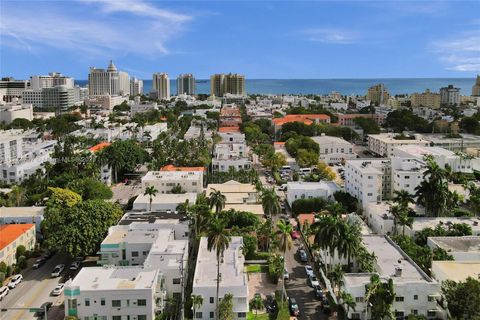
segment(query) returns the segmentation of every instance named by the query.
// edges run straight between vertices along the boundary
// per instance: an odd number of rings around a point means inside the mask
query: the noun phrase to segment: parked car
[[[72,262],[69,268],[71,270],[78,270],[80,267],[80,263],[81,265],[80,261],[77,260],[77,261]]]
[[[298,316],[300,312],[298,305],[295,299],[296,298],[289,298],[289,308],[291,315],[296,316]]]
[[[63,291],[65,285],[66,284],[62,283],[60,284],[59,284],[54,288],[52,292],[52,296],[57,296],[61,295],[61,294]]]
[[[47,260],[54,256],[56,252],[52,250],[49,250],[45,255],[45,257]]]
[[[45,308],[48,313],[48,311],[53,305],[53,303],[51,302],[46,302],[42,304],[39,309],[43,309],[40,311],[40,310],[35,312],[34,316],[39,318],[44,316],[45,314]]]
[[[46,258],[45,257],[41,257],[37,259],[34,263],[32,267],[35,269],[37,269],[41,267],[46,261]]]
[[[277,309],[277,305],[275,300],[274,295],[267,295],[266,298],[265,302],[265,306],[267,313],[275,313],[276,309]]]
[[[310,265],[306,265],[305,268],[305,270],[308,278],[309,277],[312,275],[314,275],[314,271],[312,267]]]
[[[285,280],[289,280],[289,274],[286,268],[285,267],[283,274],[283,279]]]
[[[5,296],[9,293],[9,288],[6,286],[2,286],[0,289],[0,301],[2,301]]]
[[[23,280],[23,276],[21,274],[17,274],[11,279],[7,286],[8,286],[9,289],[13,289]]]
[[[298,252],[299,256],[301,262],[307,262],[308,260],[308,258],[306,253],[304,249],[300,249]]]
[[[324,297],[322,301],[322,308],[325,314],[326,313],[330,313],[330,303],[327,297]]]
[[[316,286],[312,289],[314,290],[314,294],[315,298],[319,300],[323,300],[324,298],[324,294],[322,288],[320,286]]]
[[[315,275],[310,275],[307,280],[309,285],[312,287],[319,286],[319,282]]]
[[[300,234],[297,230],[293,230],[291,233],[291,235],[292,239],[296,239],[300,238]]]
[[[56,266],[51,274],[52,277],[59,277],[62,272],[64,271],[65,267],[64,263]]]

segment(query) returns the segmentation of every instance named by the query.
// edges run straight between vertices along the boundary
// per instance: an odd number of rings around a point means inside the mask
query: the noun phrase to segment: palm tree
[[[360,245],[361,233],[359,225],[356,223],[349,223],[345,221],[340,221],[339,225],[339,236],[336,244],[339,257],[343,257],[347,258],[347,270],[350,271],[351,269],[351,259],[356,253]]]
[[[394,191],[394,195],[392,199],[393,201],[401,206],[409,208],[408,207],[408,206],[410,203],[414,203],[414,196],[404,189],[400,190]]]
[[[427,164],[427,168],[423,174],[424,179],[416,189],[417,202],[425,207],[426,214],[436,217],[441,216],[445,210],[448,196],[448,183],[445,170],[441,168],[433,159],[434,158],[426,155],[425,160]]]
[[[209,197],[209,202],[210,208],[211,210],[214,206],[215,207],[215,211],[218,215],[221,211],[225,206],[226,200],[225,194],[224,196],[219,190],[212,189],[212,192]]]
[[[210,221],[207,233],[207,249],[210,251],[215,250],[217,262],[217,273],[216,296],[216,311],[215,315],[217,320],[219,319],[219,287],[221,279],[220,278],[220,265],[223,254],[226,249],[228,249],[231,239],[227,230],[226,229],[226,223],[221,219],[217,216],[216,216],[210,220]]]
[[[336,286],[337,287],[337,291],[340,291],[340,289],[343,284],[343,278],[345,273],[341,265],[337,265],[328,273],[328,277],[332,283],[332,287],[334,291]]]
[[[291,224],[287,224],[284,220],[280,220],[277,222],[277,226],[278,230],[277,229],[278,246],[279,250],[283,253],[283,260],[284,270],[285,268],[286,260],[285,262],[286,251],[291,249],[292,245],[292,239],[291,234],[293,230],[293,228]],[[285,292],[285,281],[283,281],[283,290],[284,288],[283,292]]]
[[[153,198],[158,192],[158,191],[154,186],[150,186],[145,189],[144,196],[149,196],[150,211],[152,211],[152,202]]]
[[[340,228],[339,226],[341,222],[338,215],[322,215],[318,222],[315,222],[313,226],[315,231],[315,242],[320,248],[324,250],[328,250],[329,255],[332,262],[335,253],[340,236]],[[330,267],[332,267],[332,263],[330,262]]]
[[[356,303],[352,295],[351,294],[341,290],[338,301],[339,300],[341,300],[341,303],[345,311],[345,319],[348,319],[348,313],[351,311],[349,310],[357,311],[355,310],[356,306]]]
[[[203,297],[200,295],[192,295],[192,299],[193,311],[193,319],[196,319],[196,310],[198,310],[203,304]]]
[[[274,188],[266,188],[261,191],[261,198],[263,210],[266,215],[270,217],[272,217],[278,215],[281,211],[279,200]]]
[[[263,302],[261,298],[262,297],[256,296],[250,301],[250,309],[251,309],[255,310],[255,317],[256,319],[258,315],[258,311],[263,309]]]

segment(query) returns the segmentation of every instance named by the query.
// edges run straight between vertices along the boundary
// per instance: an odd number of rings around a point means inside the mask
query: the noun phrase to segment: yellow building
[[[476,82],[474,86],[472,88],[472,96],[477,97],[479,97],[480,95],[480,75],[477,75]]]
[[[234,74],[230,73],[228,74],[215,74],[211,76],[210,83],[210,87],[211,95],[214,95],[218,97],[222,97],[223,95],[228,93],[234,95],[238,95],[243,96],[246,94],[245,87],[245,76],[240,74]]]
[[[432,93],[428,88],[424,93],[415,93],[411,95],[411,103],[413,107],[421,107],[419,106],[428,107],[433,109],[437,109],[440,108],[441,101],[440,94],[436,93]]]
[[[384,85],[384,84],[381,83],[376,85],[369,88],[367,94],[367,100],[370,100],[372,103],[380,105],[385,104],[388,102],[390,95]]]
[[[16,263],[16,251],[19,246],[22,245],[28,250],[34,249],[36,236],[35,228],[35,224],[7,224],[3,225],[0,225],[0,262],[5,262],[7,266]]]

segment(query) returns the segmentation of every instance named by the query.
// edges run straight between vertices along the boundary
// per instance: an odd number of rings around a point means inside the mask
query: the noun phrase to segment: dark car
[[[35,317],[39,317],[43,318],[45,315],[45,308],[48,313],[48,310],[52,307],[53,303],[51,302],[45,302],[39,307],[43,310],[39,311],[36,311],[34,315]]]
[[[315,298],[319,300],[323,300],[324,298],[324,293],[321,287],[319,286],[315,286],[313,289],[314,294]]]
[[[299,258],[301,262],[308,262],[308,258],[306,253],[305,250],[302,249],[298,250],[298,252]]]
[[[298,316],[300,312],[299,309],[297,302],[296,302],[295,298],[289,298],[289,308],[291,315],[296,316]]]
[[[46,261],[46,258],[45,257],[41,257],[37,259],[34,263],[32,267],[35,269],[37,269],[41,267]]]
[[[273,295],[268,295],[266,296],[265,305],[266,311],[269,313],[275,313],[277,308],[277,305],[275,299]]]
[[[48,259],[49,259],[54,256],[56,252],[54,250],[50,250],[45,254],[45,258]]]
[[[322,304],[323,312],[327,314],[330,313],[330,303],[327,297],[324,297],[322,301]]]

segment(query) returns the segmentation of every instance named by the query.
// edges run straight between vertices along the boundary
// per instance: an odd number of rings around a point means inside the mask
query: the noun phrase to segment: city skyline
[[[182,73],[193,73],[197,79],[207,79],[213,74],[221,72],[243,73],[247,79],[312,79],[417,78],[471,78],[480,72],[480,21],[476,15],[480,8],[480,3],[471,1],[457,2],[432,1],[419,3],[394,1],[386,2],[287,2],[275,3],[267,1],[253,2],[167,2],[81,0],[83,1],[49,2],[2,1],[0,13],[0,65],[1,75],[24,79],[32,75],[58,71],[79,80],[87,79],[89,67],[105,67],[106,61],[113,59],[120,69],[138,78],[149,80],[154,72],[166,72],[173,78]],[[38,27],[39,20],[44,27]]]

